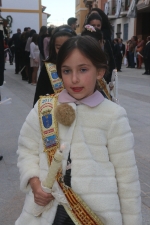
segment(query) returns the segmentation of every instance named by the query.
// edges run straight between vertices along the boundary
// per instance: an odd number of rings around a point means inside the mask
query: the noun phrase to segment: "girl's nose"
[[[77,73],[75,71],[72,75],[72,82],[74,83],[78,83],[79,82],[79,78]]]

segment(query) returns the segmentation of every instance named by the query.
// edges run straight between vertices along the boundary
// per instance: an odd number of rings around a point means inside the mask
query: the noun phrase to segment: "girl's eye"
[[[67,74],[71,71],[69,70],[63,70],[64,75],[65,74]]]
[[[81,72],[86,72],[88,70],[84,68],[83,69],[82,67]]]

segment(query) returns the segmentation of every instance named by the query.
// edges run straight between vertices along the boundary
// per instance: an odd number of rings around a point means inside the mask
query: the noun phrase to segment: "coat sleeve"
[[[28,183],[30,178],[35,177],[39,177],[39,140],[41,139],[41,135],[39,122],[38,113],[38,102],[33,109],[31,111],[27,117],[21,129],[18,142],[18,148],[17,152],[18,156],[18,161],[17,165],[19,169],[20,175],[20,188],[23,192],[27,192],[30,190],[30,186]]]
[[[108,148],[110,160],[114,166],[116,177],[118,189],[118,194],[120,202],[122,217],[123,221],[123,225],[130,225],[128,224],[137,225],[142,225],[141,206],[141,199],[140,195],[141,193],[139,179],[138,174],[133,147],[134,145],[134,140],[125,110],[122,107],[118,106],[116,111],[112,116],[112,120],[108,134]]]

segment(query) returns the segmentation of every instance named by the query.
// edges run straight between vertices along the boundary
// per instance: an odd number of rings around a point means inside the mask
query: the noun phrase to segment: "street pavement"
[[[0,105],[0,155],[3,155],[3,159],[0,163],[0,225],[12,225],[21,213],[25,195],[19,190],[19,172],[17,166],[17,156],[16,154],[19,132],[26,117],[32,108],[35,89],[35,87],[25,81],[22,81],[21,76],[14,74],[14,66],[10,66],[8,62],[6,63],[5,80],[6,82],[1,89],[3,99],[12,98],[11,103]],[[123,66],[122,71],[118,73],[119,79],[119,98],[120,104],[126,109],[131,127],[135,138],[135,154],[138,167],[142,193],[142,205],[143,225],[150,225],[150,75],[141,75],[144,71],[144,69],[130,69]]]

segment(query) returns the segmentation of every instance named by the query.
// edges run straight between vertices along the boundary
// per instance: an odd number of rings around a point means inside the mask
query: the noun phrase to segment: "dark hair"
[[[93,11],[99,12],[97,13],[101,16],[102,20],[102,26],[101,30],[103,31],[104,39],[109,39],[111,38],[112,28],[112,27],[108,18],[108,17],[104,12],[104,11],[98,8],[92,8],[91,12],[90,13]]]
[[[102,22],[102,17],[96,13],[92,13],[87,19],[87,24],[91,24],[89,23],[93,20],[98,20]]]
[[[19,27],[17,30],[17,33],[21,33],[21,29]]]
[[[24,32],[28,31],[28,28],[26,26],[24,29]]]
[[[45,35],[47,32],[47,27],[45,26],[41,26],[39,34],[39,36]]]
[[[137,42],[137,36],[133,36],[135,42],[136,40]]]
[[[34,34],[36,34],[36,32],[33,28],[31,31],[30,29],[29,36],[29,37],[33,37]]]
[[[52,32],[54,29],[54,27],[50,27],[47,29],[48,33],[48,37],[51,37],[52,33]]]
[[[34,35],[33,33],[32,42],[34,42],[37,46],[38,44],[38,39],[39,35],[35,33]]]
[[[64,25],[60,26],[54,29],[53,33],[50,40],[49,49],[49,58],[45,61],[50,62],[55,64],[56,62],[57,55],[55,49],[55,41],[57,37],[66,36],[72,38],[70,37],[76,36],[76,34],[74,30],[71,30],[73,29],[69,26],[67,25]]]
[[[149,36],[147,38],[150,42],[150,36]]]
[[[115,38],[113,41],[114,42],[115,40],[118,44],[118,38]]]
[[[76,23],[77,19],[77,18],[72,17],[67,20],[67,24],[70,26],[75,23]]]
[[[62,46],[59,51],[57,59],[57,65],[56,63],[57,68],[57,72],[60,78],[62,77],[61,74],[61,67],[64,61],[67,59],[74,49],[77,49],[88,58],[97,69],[101,69],[102,68],[107,70],[107,59],[98,42],[93,38],[89,36],[79,36],[75,37],[71,37],[73,38],[67,40]]]
[[[97,41],[101,41],[103,39],[103,35],[100,29],[94,28],[96,31],[97,32],[92,32],[89,30],[85,28],[84,29],[81,34],[81,36],[87,36],[87,35],[92,37],[96,39]]]

